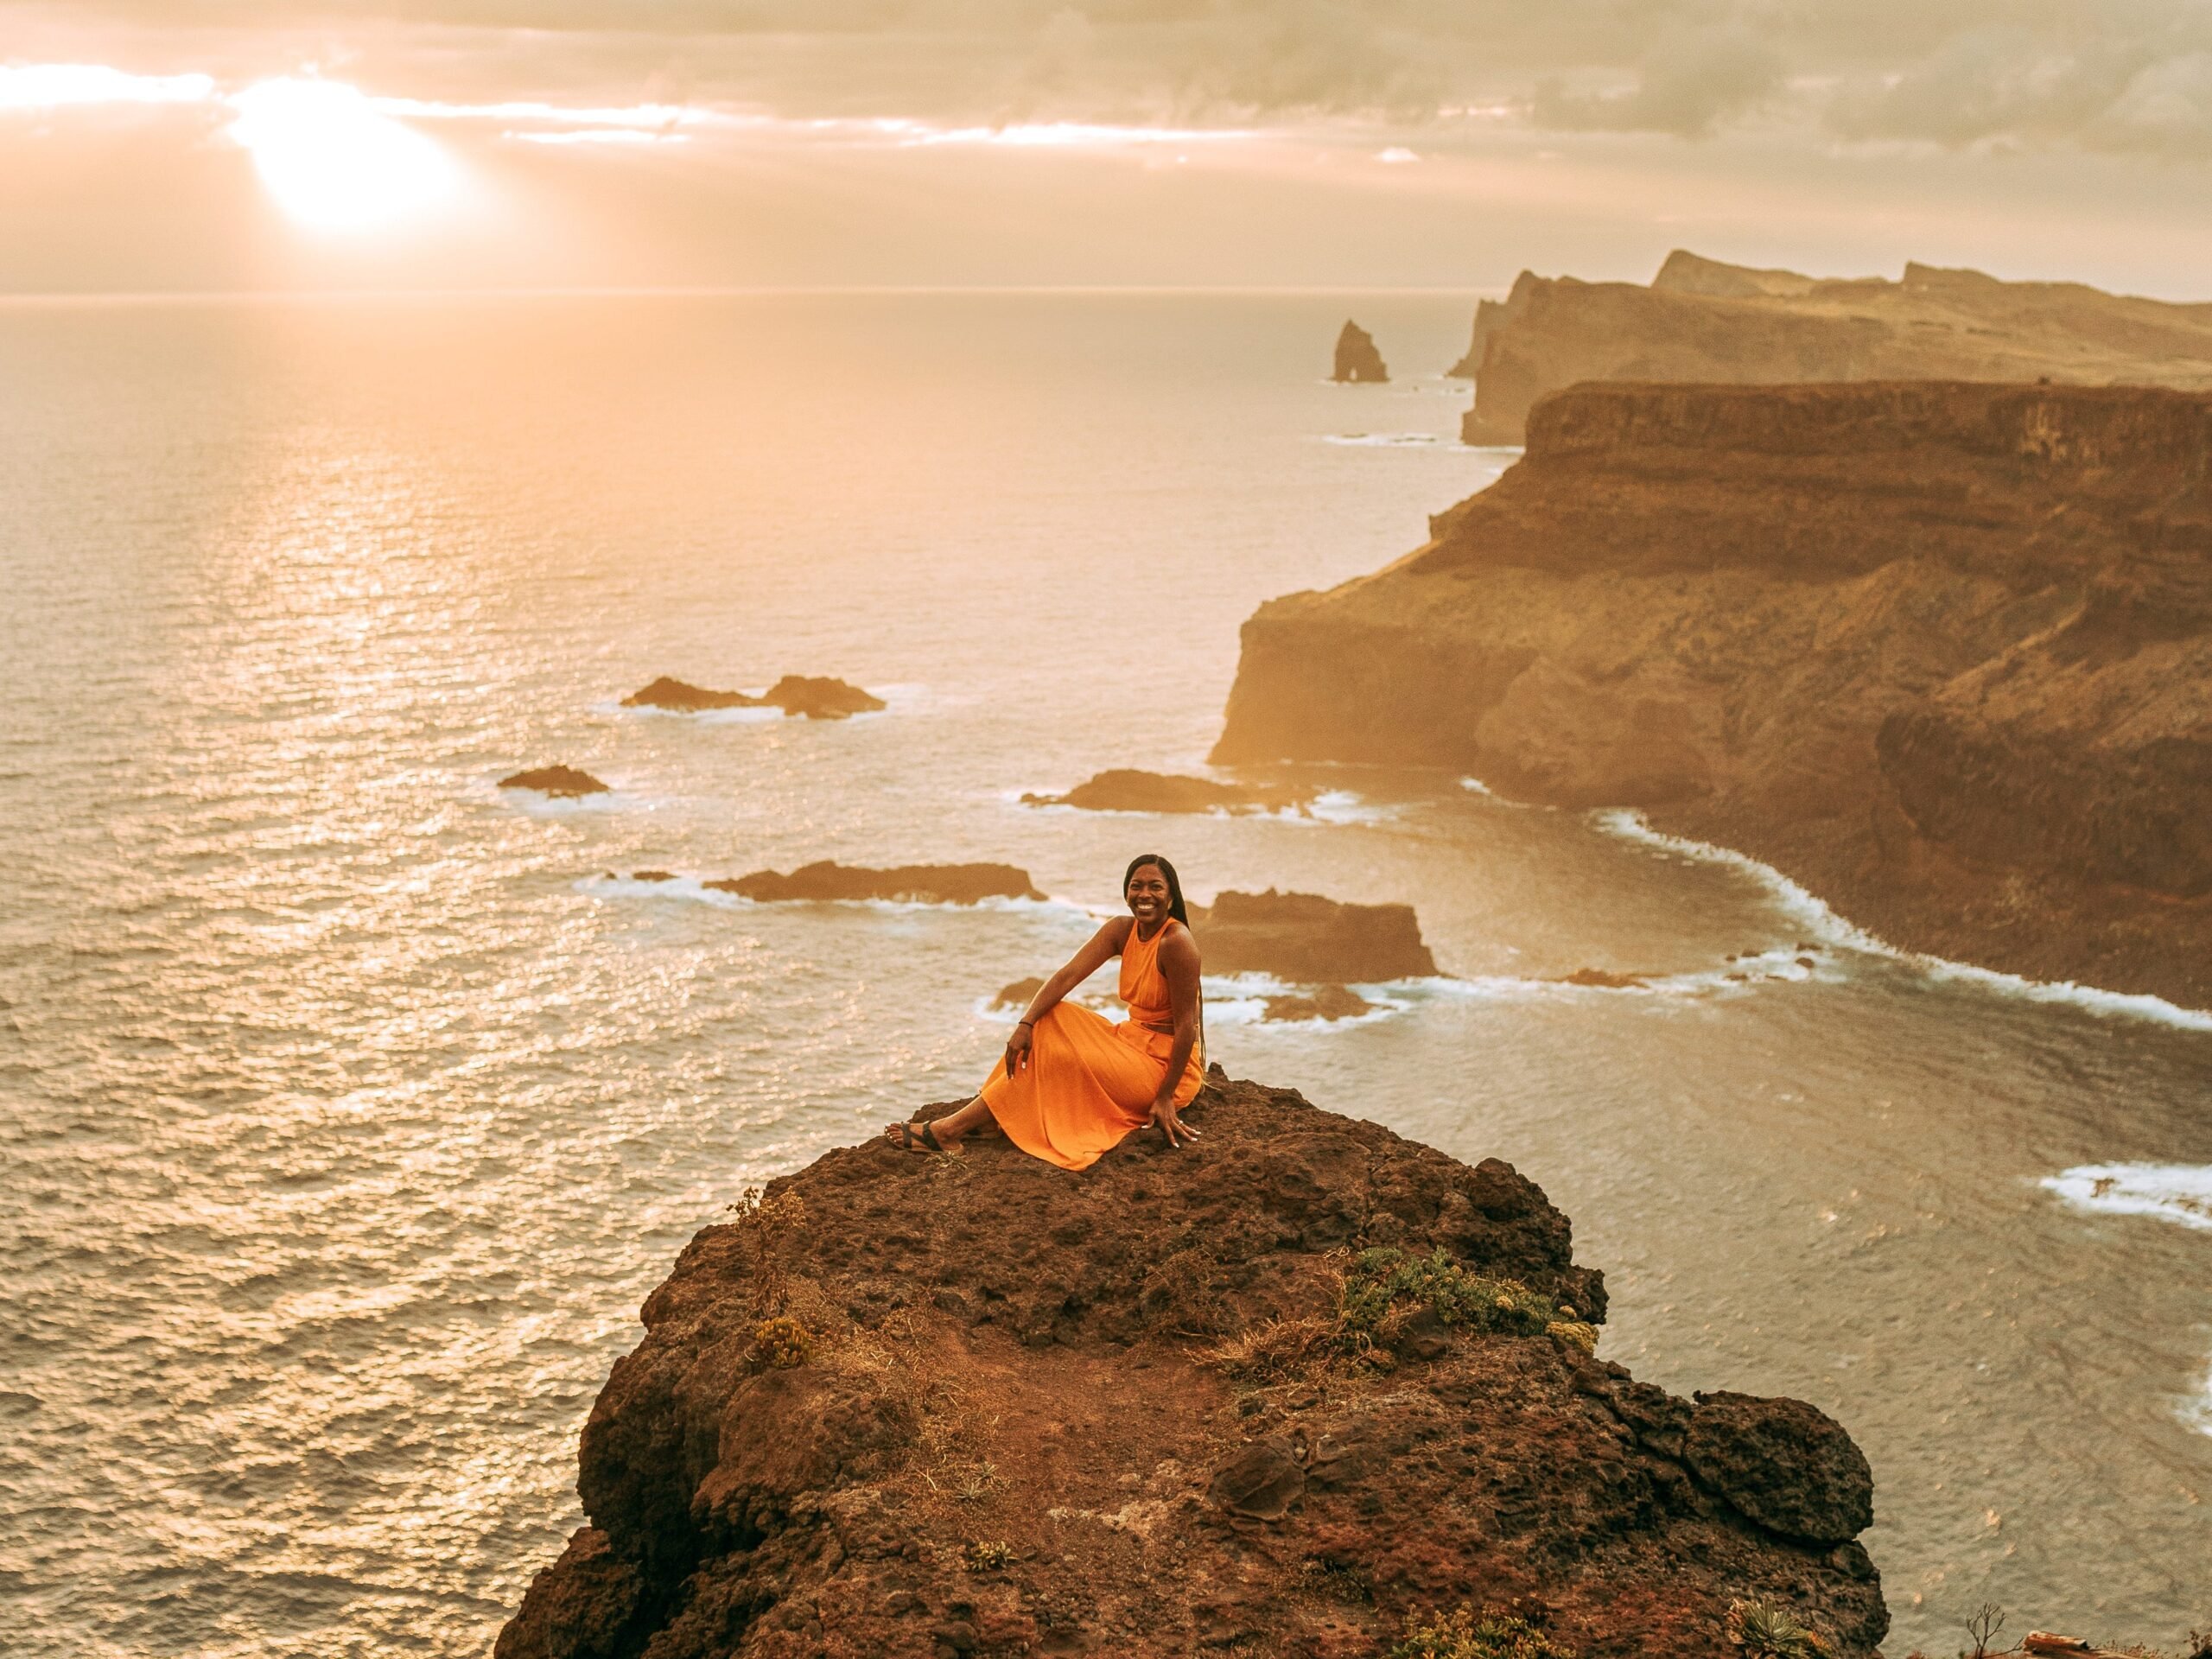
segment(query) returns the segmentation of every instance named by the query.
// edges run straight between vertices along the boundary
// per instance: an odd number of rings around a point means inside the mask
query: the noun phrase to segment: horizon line
[[[1282,296],[1349,295],[1450,296],[1470,300],[1507,292],[1507,284],[1290,284],[1033,283],[1021,284],[756,284],[526,285],[480,287],[0,290],[0,307],[200,304],[287,302],[575,298],[675,298],[999,295],[1193,296],[1201,295]]]

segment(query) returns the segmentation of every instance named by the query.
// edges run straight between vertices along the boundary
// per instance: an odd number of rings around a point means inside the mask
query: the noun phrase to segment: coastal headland
[[[1433,518],[1430,542],[1381,571],[1330,590],[1272,600],[1248,620],[1217,762],[1357,761],[1454,768],[1516,799],[1571,808],[1635,807],[1661,830],[1732,848],[1777,868],[1891,944],[2021,975],[2212,1006],[2212,395],[2157,389],[1916,382],[1783,386],[1584,385],[1546,397],[1529,415],[1526,454],[1492,486]]]
[[[1520,274],[1505,301],[1478,302],[1469,353],[1451,372],[1476,380],[1476,397],[1461,429],[1469,444],[1519,444],[1530,409],[1549,392],[1589,381],[1759,384],[1930,379],[2212,388],[2212,304],[2180,304],[2109,294],[2079,283],[2005,282],[1977,271],[1908,264],[1901,278],[1817,279],[1790,271],[1735,266],[1676,250],[1648,286]]]
[[[1872,1519],[1868,1466],[1843,1429],[1808,1403],[1719,1393],[1678,1400],[1591,1356],[1605,1305],[1602,1274],[1573,1262],[1569,1221],[1509,1164],[1471,1166],[1278,1090],[1215,1074],[1191,1111],[1207,1138],[1179,1153],[1137,1135],[1079,1178],[980,1135],[955,1157],[916,1157],[880,1142],[836,1149],[697,1235],[644,1308],[645,1339],[615,1366],[582,1435],[579,1490],[589,1522],[536,1580],[497,1644],[499,1659],[610,1659],[1265,1651],[1366,1659],[1461,1606],[1527,1638],[1529,1654],[1712,1656],[1750,1616],[1778,1617],[1844,1657],[1871,1655],[1888,1626],[1878,1578],[1856,1536]]]

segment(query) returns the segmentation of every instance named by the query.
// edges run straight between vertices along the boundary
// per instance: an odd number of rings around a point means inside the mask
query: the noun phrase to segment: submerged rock
[[[556,798],[575,798],[601,792],[609,792],[609,786],[588,772],[563,765],[521,771],[500,780],[498,787],[536,791]]]
[[[1177,814],[1205,813],[1218,810],[1236,813],[1307,808],[1318,791],[1309,788],[1252,786],[1182,775],[1162,774],[1135,769],[1109,769],[1061,795],[1023,794],[1022,804],[1034,806],[1066,805],[1085,810]]]
[[[740,691],[714,690],[664,676],[621,700],[623,707],[649,707],[673,712],[704,712],[728,709],[778,707],[787,715],[821,719],[842,719],[857,713],[878,711],[888,706],[883,700],[860,688],[836,678],[786,675],[760,696]]]
[[[532,1585],[498,1643],[498,1659],[834,1659],[1057,1652],[1179,1656],[1211,1646],[1363,1659],[1390,1649],[1413,1618],[1463,1602],[1538,1606],[1553,1640],[1592,1659],[1725,1654],[1732,1600],[1788,1606],[1837,1659],[1867,1659],[1887,1626],[1878,1577],[1852,1533],[1866,1523],[1866,1469],[1840,1429],[1808,1405],[1730,1395],[1682,1402],[1589,1356],[1583,1344],[1605,1312],[1601,1275],[1573,1262],[1569,1224],[1531,1181],[1495,1159],[1472,1166],[1299,1097],[1217,1074],[1189,1110],[1205,1138],[1181,1152],[1139,1135],[1077,1178],[979,1136],[953,1157],[918,1157],[876,1143],[840,1149],[779,1181],[736,1224],[701,1231],[644,1306],[644,1340],[616,1365],[583,1430],[578,1489],[589,1522]],[[1395,1263],[1416,1263],[1450,1291],[1403,1294],[1380,1310],[1342,1300],[1347,1273],[1372,1286]]]
[[[805,865],[787,874],[763,870],[740,877],[709,880],[702,885],[760,902],[881,900],[969,906],[992,898],[1041,899],[1046,896],[1035,888],[1027,872],[1012,866],[993,863],[899,867],[882,869],[843,866],[830,860]]]
[[[1208,974],[1258,973],[1306,984],[1338,985],[1430,976],[1437,972],[1433,958],[1421,939],[1415,913],[1410,905],[1351,905],[1310,894],[1277,892],[1272,888],[1261,894],[1223,892],[1211,906],[1190,906],[1192,929]]]
[[[1389,381],[1387,368],[1372,336],[1356,322],[1347,320],[1335,346],[1332,379],[1339,383],[1381,383]]]

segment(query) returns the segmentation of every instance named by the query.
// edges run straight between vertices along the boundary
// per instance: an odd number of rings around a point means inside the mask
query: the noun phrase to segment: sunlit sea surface
[[[677,1249],[745,1186],[978,1080],[1004,1038],[988,995],[1072,949],[1134,851],[1168,851],[1198,893],[1270,886],[1414,904],[1448,979],[1379,988],[1382,1014],[1342,1027],[1262,1025],[1249,986],[1213,987],[1212,1046],[1228,1067],[1473,1157],[1510,1158],[1564,1206],[1615,1299],[1603,1351],[1663,1384],[1802,1395],[1840,1418],[1872,1459],[1894,1650],[1949,1651],[1985,1599],[2042,1627],[2174,1643],[2212,1608],[2212,1020],[2028,988],[1879,954],[1759,870],[1640,835],[1632,820],[1521,809],[1454,779],[1345,777],[1319,819],[1165,819],[1024,809],[1014,798],[1115,765],[1192,768],[1216,735],[1243,620],[1263,598],[1375,569],[1512,458],[1455,444],[1467,302],[1452,296],[906,296],[0,306],[0,1615],[13,1656],[477,1655],[573,1526],[576,1433]],[[645,865],[703,878],[826,857],[877,863],[1001,858],[1027,867],[1053,902],[993,908],[763,907],[605,878]],[[883,692],[889,711],[843,724],[638,715],[617,702],[658,673],[754,690],[786,671],[839,675]],[[1401,379],[1385,389],[1325,385],[1327,347],[1346,314],[1372,328]],[[563,808],[501,795],[501,775],[558,760],[605,777],[613,798]],[[1660,975],[1652,991],[1578,990],[1542,982],[1585,965]]]

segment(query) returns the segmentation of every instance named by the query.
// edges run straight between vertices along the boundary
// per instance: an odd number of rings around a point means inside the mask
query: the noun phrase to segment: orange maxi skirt
[[[1072,1171],[1086,1168],[1132,1131],[1151,1123],[1150,1109],[1164,1077],[1174,1040],[1171,1033],[1152,1031],[1133,1021],[1116,1024],[1087,1008],[1062,1002],[1052,1007],[1033,1027],[1029,1063],[1010,1078],[1001,1059],[980,1094],[1010,1140],[1031,1154]],[[1194,1050],[1173,1098],[1179,1109],[1194,1096],[1203,1083],[1200,1057]]]

